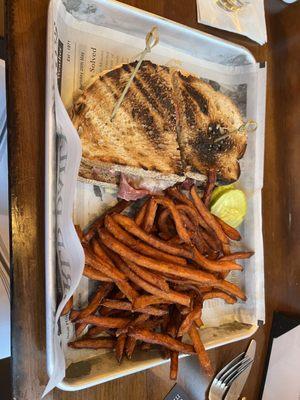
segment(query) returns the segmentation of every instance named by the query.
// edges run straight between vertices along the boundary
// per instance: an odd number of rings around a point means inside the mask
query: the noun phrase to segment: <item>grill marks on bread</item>
[[[237,109],[229,99],[198,78],[176,69],[154,64],[144,60],[133,81],[113,122],[110,118],[114,105],[122,93],[137,62],[123,65],[106,73],[102,73],[97,81],[87,89],[73,108],[73,122],[79,133],[83,146],[83,157],[89,160],[131,166],[159,172],[181,174],[185,171],[195,171],[205,174],[209,168],[217,168],[219,179],[226,181],[238,179],[239,171],[237,160],[244,152],[246,144],[246,134],[234,139],[230,138],[214,143],[215,139],[234,127],[241,125],[242,119]]]

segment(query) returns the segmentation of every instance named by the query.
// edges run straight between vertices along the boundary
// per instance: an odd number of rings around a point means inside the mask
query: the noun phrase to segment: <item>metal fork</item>
[[[220,7],[226,11],[231,12],[236,12],[240,10],[244,7],[249,4],[249,2],[245,0],[216,0],[216,4]]]
[[[226,392],[229,388],[235,379],[246,370],[250,366],[254,359],[244,354],[246,353],[242,353],[239,355],[228,364],[217,374],[212,383],[209,394],[209,400],[221,400]]]

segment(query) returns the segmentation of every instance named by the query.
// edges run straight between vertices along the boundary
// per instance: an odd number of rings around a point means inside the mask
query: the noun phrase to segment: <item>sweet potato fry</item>
[[[197,318],[201,318],[202,310],[202,303],[200,300],[196,300],[198,301],[194,304],[193,310],[188,314],[187,315],[181,324],[179,328],[178,333],[177,335],[180,337],[189,332],[190,329],[193,323]]]
[[[135,299],[134,303],[133,304],[133,309],[144,308],[151,305],[161,304],[165,303],[166,304],[170,304],[171,302],[169,301],[153,295],[142,295]]]
[[[87,324],[85,323],[75,323],[75,333],[76,337],[82,336],[81,335],[84,331],[87,326]]]
[[[145,216],[147,211],[148,205],[149,200],[146,200],[143,205],[138,211],[135,217],[135,222],[138,226],[142,226]]]
[[[72,348],[79,349],[111,349],[115,347],[116,340],[110,337],[105,337],[101,338],[97,338],[91,339],[93,338],[87,339],[80,339],[69,343],[68,346]]]
[[[79,316],[78,314],[77,319],[81,319],[86,317],[89,315],[93,314],[97,309],[102,301],[108,294],[112,289],[114,284],[110,283],[103,283],[102,285],[98,287],[98,288],[87,307],[80,311]]]
[[[110,265],[108,264],[102,259],[92,251],[88,248],[84,248],[85,254],[85,259],[86,263],[94,269],[97,270],[106,276],[116,281],[125,279],[124,274],[119,273],[119,272]]]
[[[126,263],[116,254],[112,254],[112,255],[118,264],[119,268],[123,271],[130,280],[136,284],[141,288],[147,292],[167,300],[168,301],[189,306],[190,302],[190,296],[171,290],[169,292],[165,292],[150,284],[142,279],[128,267]],[[134,270],[134,266],[130,266],[133,268]]]
[[[199,226],[211,233],[212,231],[204,220],[201,216],[197,211],[194,206],[190,206],[186,204],[179,204],[175,206],[180,212],[184,212],[187,216]]]
[[[169,292],[170,290],[169,286],[166,280],[161,276],[157,274],[151,272],[135,264],[134,271],[137,275],[147,282],[154,286],[158,287],[161,291],[162,290],[166,292]],[[128,263],[127,264],[132,270],[131,266],[131,263],[126,262]]]
[[[206,272],[194,269],[160,261],[144,256],[137,253],[125,246],[103,229],[99,230],[99,234],[104,244],[122,257],[137,264],[141,266],[152,270],[193,280],[197,282],[212,282],[216,280],[215,276]]]
[[[61,316],[63,316],[69,313],[71,310],[73,306],[73,296],[71,296],[68,301],[65,305],[61,313]]]
[[[157,202],[153,199],[155,198],[151,198],[148,204],[147,210],[144,218],[143,227],[145,231],[145,232],[150,233],[153,227],[157,210],[158,206]]]
[[[108,215],[112,213],[120,213],[125,210],[128,206],[132,204],[132,201],[130,201],[120,200],[116,205],[109,209],[93,222],[88,229],[84,235],[82,241],[86,244],[94,237],[98,229],[104,225],[104,220],[106,215]]]
[[[215,169],[211,169],[208,171],[208,175],[206,184],[203,195],[203,202],[207,208],[209,207],[211,199],[211,195],[214,188],[216,184],[217,176],[216,171]]]
[[[213,290],[214,291],[207,292],[202,295],[202,297],[203,301],[215,298],[219,298],[223,299],[226,303],[231,304],[237,303],[236,302],[236,298],[225,293],[221,291]]]
[[[228,239],[220,225],[216,220],[214,217],[206,207],[202,201],[202,200],[198,195],[195,186],[193,186],[191,190],[191,195],[193,199],[195,206],[200,214],[207,224],[215,233],[222,244],[228,245],[229,242]]]
[[[126,334],[121,334],[117,339],[117,340],[115,348],[116,358],[119,364],[120,363],[121,363],[123,356],[125,347],[126,339],[127,338]]]
[[[178,372],[178,363],[179,353],[176,351],[171,351],[170,356],[170,379],[173,380],[177,380]]]
[[[237,252],[226,255],[219,259],[219,261],[233,261],[239,259],[247,259],[254,255],[254,252],[248,251],[250,252]]]
[[[128,332],[129,336],[142,341],[153,344],[157,344],[172,350],[187,354],[195,354],[194,347],[188,344],[182,343],[178,340],[177,340],[166,334],[154,332],[152,332],[146,329],[140,328],[130,328]]]
[[[130,322],[130,318],[123,318],[103,317],[91,315],[90,315],[80,320],[79,321],[79,322],[84,323],[106,328],[112,328],[112,329],[116,328],[120,328],[124,327]]]
[[[75,321],[80,312],[81,311],[77,310],[72,309],[69,316],[70,321]]]
[[[146,244],[135,238],[118,225],[112,217],[108,216],[105,220],[105,226],[108,231],[116,238],[121,242],[129,246],[134,250],[146,255],[157,259],[185,265],[187,264],[186,260],[183,258],[166,253],[150,246]]]
[[[123,310],[132,311],[139,313],[142,313],[155,316],[161,316],[167,314],[168,312],[169,311],[149,306],[147,307],[135,309],[133,310],[132,305],[131,303],[125,301],[113,300],[107,299],[102,302],[102,307],[107,307],[112,309]]]
[[[213,375],[213,369],[207,353],[201,340],[200,335],[198,330],[195,326],[193,323],[189,331],[189,336],[190,336],[197,354],[199,362],[206,374],[210,376]]]
[[[212,234],[210,234],[205,230],[200,228],[199,230],[199,234],[200,233],[207,244],[212,250],[217,251],[215,252],[221,251],[222,248],[221,243],[217,237],[213,231]]]
[[[151,349],[151,344],[149,343],[142,343],[140,348],[142,349],[140,350],[147,351]]]
[[[98,270],[93,268],[88,265],[85,265],[83,273],[83,275],[93,280],[95,280],[105,282],[113,282],[113,280],[109,277],[104,274]]]
[[[134,337],[127,337],[126,343],[125,345],[125,349],[126,355],[129,360],[131,359],[135,349],[137,341]]]
[[[174,221],[178,235],[185,243],[190,243],[190,236],[187,231],[182,222],[181,217],[175,205],[172,200],[166,197],[163,197],[157,196],[153,198],[156,203],[161,205],[169,209]]]
[[[195,318],[194,322],[197,327],[200,328],[203,324],[203,322],[201,318]]]
[[[240,241],[241,240],[241,236],[239,232],[234,228],[229,225],[221,219],[218,217],[214,215],[215,218],[220,225],[226,235],[232,240],[236,241]]]
[[[98,336],[98,335],[103,333],[103,332],[107,331],[107,328],[106,328],[95,326],[91,327],[90,327],[86,335],[86,337],[93,337]]]
[[[152,246],[167,253],[179,256],[186,258],[191,258],[191,252],[188,251],[179,247],[174,246],[167,243],[159,239],[152,235],[148,234],[135,224],[135,222],[128,217],[120,214],[113,215],[114,220],[122,226],[126,230],[133,235],[137,237]]]
[[[212,286],[225,292],[232,296],[239,298],[245,301],[246,299],[246,297],[244,293],[239,287],[232,283],[224,280],[219,280],[219,281],[212,283]]]
[[[194,260],[200,265],[204,268],[212,272],[222,272],[226,271],[237,270],[241,271],[243,269],[242,266],[231,261],[221,261],[210,260],[205,257],[196,249],[194,249]]]

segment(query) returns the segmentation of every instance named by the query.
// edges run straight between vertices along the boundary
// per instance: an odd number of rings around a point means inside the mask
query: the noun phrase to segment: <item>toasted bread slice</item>
[[[113,121],[111,119],[113,109],[131,75],[136,63],[125,64],[110,71],[102,73],[83,93],[75,103],[70,113],[74,125],[80,135],[83,151],[83,160],[95,166],[110,165],[115,169],[121,166],[125,166],[132,172],[145,171],[152,171],[164,174],[170,174],[183,175],[180,152],[177,140],[176,115],[171,74],[168,67],[156,65],[148,61],[143,62]]]
[[[222,140],[215,142],[219,137],[229,132],[237,130],[243,123],[242,117],[238,109],[231,99],[223,94],[214,90],[211,85],[207,84],[202,80],[186,72],[185,71],[173,71],[173,82],[179,118],[179,142],[185,166],[185,171],[187,175],[194,176],[196,172],[206,175],[209,169],[213,168],[217,170],[217,176],[219,182],[227,183],[235,181],[239,178],[240,173],[240,169],[238,161],[243,155],[245,151],[247,142],[247,136],[245,132],[236,132],[227,137]]]

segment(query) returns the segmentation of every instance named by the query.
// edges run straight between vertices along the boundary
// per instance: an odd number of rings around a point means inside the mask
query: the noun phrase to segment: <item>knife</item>
[[[238,400],[246,382],[251,370],[252,364],[254,363],[251,363],[249,367],[240,375],[238,377],[232,384],[229,389],[224,399],[225,400]],[[256,346],[256,341],[252,339],[245,354],[245,356],[249,357],[253,360],[255,356]]]

